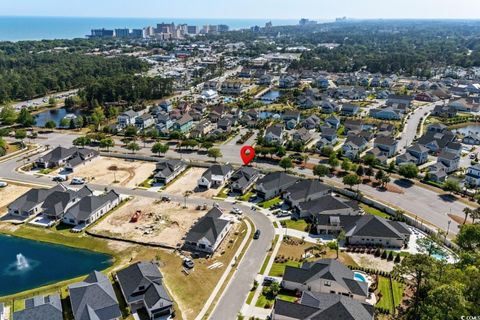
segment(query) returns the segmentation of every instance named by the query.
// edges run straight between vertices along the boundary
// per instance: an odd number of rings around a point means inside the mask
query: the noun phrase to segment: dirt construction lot
[[[113,183],[115,178],[119,186],[131,188],[135,187],[145,181],[153,172],[155,168],[155,162],[131,161],[115,158],[99,157],[89,162],[79,166],[73,172],[72,176],[85,178],[92,183],[108,185]]]
[[[206,211],[198,210],[194,207],[190,206],[184,210],[177,202],[167,203],[153,200],[149,198],[135,197],[113,212],[105,219],[92,228],[91,232],[120,238],[145,242],[166,244],[172,246],[182,243],[182,239],[196,220],[206,214]],[[137,210],[141,210],[142,214],[138,221],[133,224],[130,220]]]
[[[190,197],[199,198],[209,198],[209,199],[218,194],[221,188],[205,190],[206,189],[198,190],[197,188],[197,184],[203,173],[207,170],[206,168],[192,167],[185,172],[176,180],[169,185],[165,190],[168,194],[181,195],[183,196],[186,191],[191,191],[193,192]]]
[[[32,188],[26,186],[14,184],[9,183],[8,186],[4,187],[5,188],[0,188],[0,215],[3,215],[7,210],[7,205],[9,204]]]

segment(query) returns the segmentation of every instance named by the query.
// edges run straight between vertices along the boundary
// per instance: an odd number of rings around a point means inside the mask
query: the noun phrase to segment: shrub
[[[380,248],[377,248],[375,251],[374,256],[376,257],[380,257],[382,252]]]
[[[394,262],[396,263],[400,263],[401,261],[401,257],[399,253],[398,253],[395,258]]]
[[[381,257],[382,259],[386,259],[387,257],[387,252],[385,251],[383,251]]]
[[[388,259],[387,257],[388,261],[392,261],[394,258],[393,253],[391,250],[389,254],[388,255]]]

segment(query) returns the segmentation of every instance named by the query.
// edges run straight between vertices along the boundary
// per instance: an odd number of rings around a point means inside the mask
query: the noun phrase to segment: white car
[[[78,185],[84,184],[86,182],[84,178],[74,177],[71,182],[71,184]]]
[[[232,210],[232,213],[240,215],[243,214],[243,211],[240,209],[236,207],[235,206]]]
[[[0,181],[0,188],[3,188],[7,186],[8,184],[8,183],[4,181]]]

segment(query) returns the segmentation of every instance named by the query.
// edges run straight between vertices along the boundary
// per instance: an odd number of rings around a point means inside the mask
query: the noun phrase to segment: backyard
[[[393,296],[390,284],[390,279],[379,275],[378,280],[378,287],[376,293],[377,297],[379,297],[379,300],[376,305],[377,308],[388,310],[392,313],[394,313],[395,309],[401,302],[403,295],[404,289],[404,285],[398,281],[392,280]]]

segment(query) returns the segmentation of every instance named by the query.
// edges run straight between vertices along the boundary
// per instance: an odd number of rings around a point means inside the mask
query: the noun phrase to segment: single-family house
[[[173,124],[173,129],[177,131],[179,131],[183,133],[189,132],[193,125],[193,119],[189,114],[185,114]]]
[[[457,109],[451,106],[445,105],[436,105],[431,113],[432,117],[433,116],[445,118],[451,118],[456,116],[458,111],[457,110]]]
[[[273,172],[269,173],[262,178],[257,181],[256,185],[257,197],[265,199],[270,199],[280,195],[285,192],[287,188],[295,183],[299,179],[295,177],[287,174],[283,172]]]
[[[208,189],[213,188],[217,188],[224,185],[230,178],[234,172],[233,168],[230,164],[222,165],[218,164],[214,164],[206,170],[198,181],[198,188],[204,188]]]
[[[252,167],[247,166],[243,166],[233,174],[230,179],[231,183],[230,184],[230,189],[232,193],[243,195],[253,186],[260,177],[260,172]]]
[[[134,125],[135,124],[135,120],[139,115],[139,113],[131,109],[120,114],[117,118],[117,123],[119,127],[124,128],[130,125]]]
[[[301,179],[287,188],[286,189],[283,195],[283,198],[288,205],[293,208],[297,206],[303,202],[315,200],[331,193],[331,189],[329,186],[322,183],[318,180],[314,179]]]
[[[307,129],[310,130],[316,129],[320,126],[320,122],[321,122],[319,117],[315,115],[311,115],[302,122],[302,126]]]
[[[286,76],[281,76],[279,80],[279,88],[284,89],[289,89],[298,86],[299,82],[299,81],[296,77],[289,75],[284,75]]]
[[[324,101],[321,106],[321,111],[324,113],[330,114],[333,113],[338,112],[340,109],[338,105],[334,102],[330,101]]]
[[[386,157],[390,158],[394,156],[397,151],[398,141],[391,137],[387,136],[379,136],[375,138],[374,143],[374,148],[378,148]]]
[[[343,104],[341,110],[342,115],[349,116],[354,116],[358,114],[360,110],[360,108],[358,105],[352,104]]]
[[[265,140],[268,144],[283,144],[284,140],[284,134],[283,127],[278,125],[274,125],[269,127],[265,130],[264,138]]]
[[[317,216],[328,215],[356,215],[360,214],[360,210],[357,203],[353,201],[348,201],[342,198],[334,196],[330,194],[326,194],[318,198],[308,201],[298,203],[295,207],[295,215],[301,218],[306,218],[311,219],[315,221]]]
[[[464,144],[473,145],[480,145],[480,135],[476,133],[471,132],[469,133],[463,137],[462,141]]]
[[[155,263],[142,261],[131,265],[121,270],[116,273],[116,278],[118,282],[123,296],[129,307],[132,312],[136,312],[139,310],[146,310],[148,315],[148,319],[152,320],[174,315],[174,304],[172,299],[164,286],[163,277],[159,270],[159,268]]]
[[[9,215],[11,215],[24,218],[36,215],[42,212],[42,207],[45,200],[48,196],[58,191],[64,192],[68,189],[61,184],[56,185],[56,186],[49,189],[31,189],[19,197],[7,206]]]
[[[467,169],[467,173],[465,174],[465,178],[464,180],[466,185],[472,187],[476,187],[480,186],[480,164],[476,164],[471,166]]]
[[[341,121],[339,120],[341,119],[336,116],[332,115],[325,119],[325,123],[329,126],[335,129],[338,129],[340,126]]]
[[[321,132],[320,139],[317,141],[316,146],[317,150],[321,150],[324,147],[333,147],[337,142],[337,130],[333,128],[327,127],[321,127]]]
[[[333,319],[366,320],[374,320],[375,310],[373,305],[350,298],[342,295],[330,293],[316,293],[308,291],[304,291],[299,302],[292,302],[276,299],[271,316],[271,320],[288,320]]]
[[[151,114],[147,113],[143,114],[143,115],[136,117],[135,122],[135,126],[136,126],[138,130],[144,130],[154,125],[155,124],[155,120]]]
[[[396,158],[396,164],[398,165],[402,164],[411,163],[418,165],[422,165],[428,161],[428,153],[429,149],[422,145],[418,143],[414,145],[407,148],[406,152],[400,155]]]
[[[371,109],[370,112],[370,116],[377,119],[388,120],[399,120],[402,118],[402,114],[399,110],[392,107],[387,107],[385,108]]]
[[[221,92],[222,94],[235,95],[239,95],[245,91],[245,88],[242,82],[236,81],[226,81],[222,83],[221,88]]]
[[[102,273],[94,271],[83,281],[68,286],[69,296],[73,315],[75,320],[95,319],[96,320],[116,320],[121,318],[121,313],[116,295],[111,283],[108,277]]]
[[[113,190],[112,190],[103,195],[97,196],[93,195],[84,197],[77,202],[65,211],[63,218],[63,223],[80,227],[86,227],[93,223],[117,206],[119,205],[121,200],[120,195]]]
[[[212,208],[208,213],[197,221],[191,228],[187,234],[185,240],[183,247],[186,251],[202,252],[210,254],[214,253],[220,244],[227,235],[230,229],[230,221],[224,218],[223,217],[223,212],[218,208]]]
[[[164,111],[168,113],[168,112],[172,111],[173,107],[172,102],[169,100],[164,100],[159,103],[159,107]]]
[[[63,310],[60,296],[57,292],[57,294],[53,294],[44,296],[36,296],[24,300],[24,309],[22,310],[13,312],[13,320],[63,320]],[[2,310],[0,310],[0,319],[4,319],[2,314]]]
[[[312,139],[312,135],[309,130],[306,129],[302,127],[294,132],[292,135],[292,139],[294,142],[298,142],[304,145],[305,145]]]
[[[442,163],[445,167],[445,169],[446,173],[450,173],[455,171],[458,170],[461,156],[459,154],[453,153],[446,151],[442,151],[437,157],[437,162]]]
[[[154,182],[159,183],[165,185],[174,179],[184,171],[187,169],[186,163],[180,160],[162,160],[156,163],[156,168],[154,172]]]
[[[284,289],[295,291],[304,291],[316,293],[332,293],[345,296],[364,303],[369,295],[367,282],[356,280],[354,272],[335,259],[321,259],[314,262],[304,262],[300,268],[291,266],[286,266],[281,285]]]
[[[357,135],[348,135],[346,140],[342,147],[342,151],[345,157],[349,158],[350,159],[355,159],[360,156],[361,152],[362,152],[367,148],[368,144],[368,140],[361,136]]]

